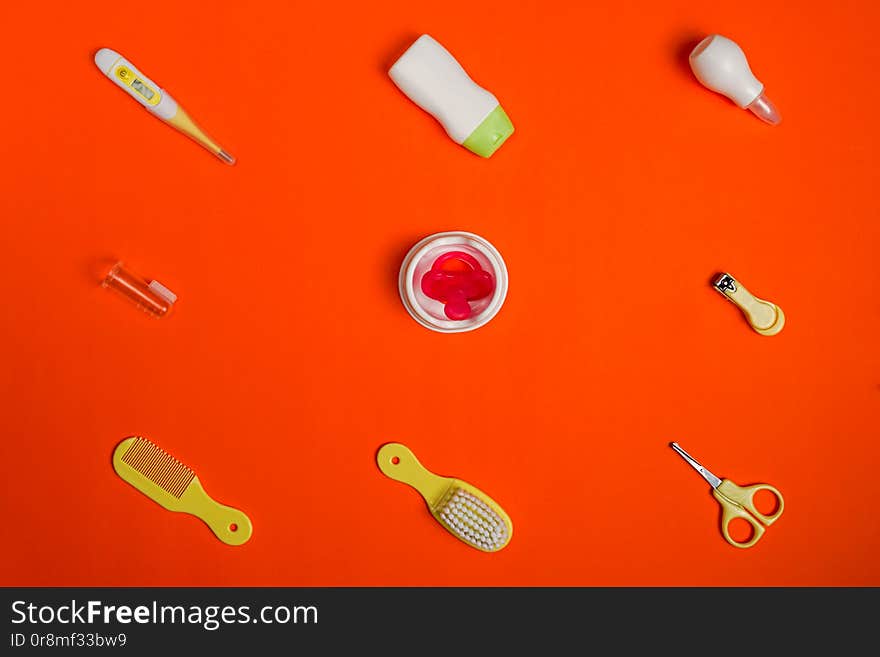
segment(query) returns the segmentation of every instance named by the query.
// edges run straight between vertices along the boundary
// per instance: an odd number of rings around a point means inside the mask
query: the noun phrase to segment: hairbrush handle
[[[431,509],[441,500],[451,484],[455,480],[436,475],[425,468],[410,449],[399,443],[388,443],[380,448],[377,454],[377,463],[380,469],[386,476],[409,485],[416,489],[424,498]]]
[[[230,545],[240,545],[248,541],[252,533],[252,525],[250,519],[242,511],[219,503],[209,496],[205,490],[196,476],[181,496],[179,510],[196,516],[206,523],[209,527],[220,540]]]

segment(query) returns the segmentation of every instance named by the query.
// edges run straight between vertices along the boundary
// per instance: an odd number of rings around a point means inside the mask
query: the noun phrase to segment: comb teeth
[[[488,551],[496,551],[503,547],[508,540],[509,534],[505,521],[485,502],[475,495],[460,488],[455,488],[446,495],[437,512],[442,524],[462,539],[475,547]]]
[[[176,498],[181,496],[195,476],[193,471],[150,441],[142,437],[138,437],[124,454],[121,460],[148,479]]]

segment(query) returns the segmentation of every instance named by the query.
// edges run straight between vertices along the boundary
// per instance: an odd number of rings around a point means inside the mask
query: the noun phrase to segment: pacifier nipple
[[[689,57],[689,63],[697,79],[706,87],[728,97],[741,108],[748,109],[759,118],[769,124],[775,125],[781,122],[781,115],[764,93],[764,85],[753,74],[743,51],[734,41],[717,34],[706,37],[694,48]]]
[[[479,300],[492,294],[495,289],[495,282],[491,273],[482,269],[480,263],[470,254],[459,251],[450,251],[437,258],[429,271],[424,274],[421,281],[422,292],[428,297],[444,303],[444,313],[450,320],[459,321],[468,319],[473,312],[469,302]]]
[[[464,293],[460,290],[452,290],[449,294],[445,302],[444,311],[447,317],[452,320],[457,321],[467,319],[472,313],[470,305],[465,297]]]

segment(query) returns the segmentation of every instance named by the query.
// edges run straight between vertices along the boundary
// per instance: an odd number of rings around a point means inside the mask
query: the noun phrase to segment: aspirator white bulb
[[[780,114],[764,93],[764,86],[753,74],[743,51],[735,42],[718,34],[707,36],[694,48],[689,57],[689,63],[697,79],[706,87],[728,97],[741,108],[746,108],[768,124],[775,125],[781,122]]]

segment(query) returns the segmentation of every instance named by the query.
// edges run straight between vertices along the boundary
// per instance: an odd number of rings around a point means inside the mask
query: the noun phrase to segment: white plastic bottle
[[[512,123],[494,95],[474,82],[454,57],[439,43],[425,33],[417,39],[393,65],[388,72],[395,84],[415,103],[438,120],[453,141],[484,157],[490,157],[514,131]]]

